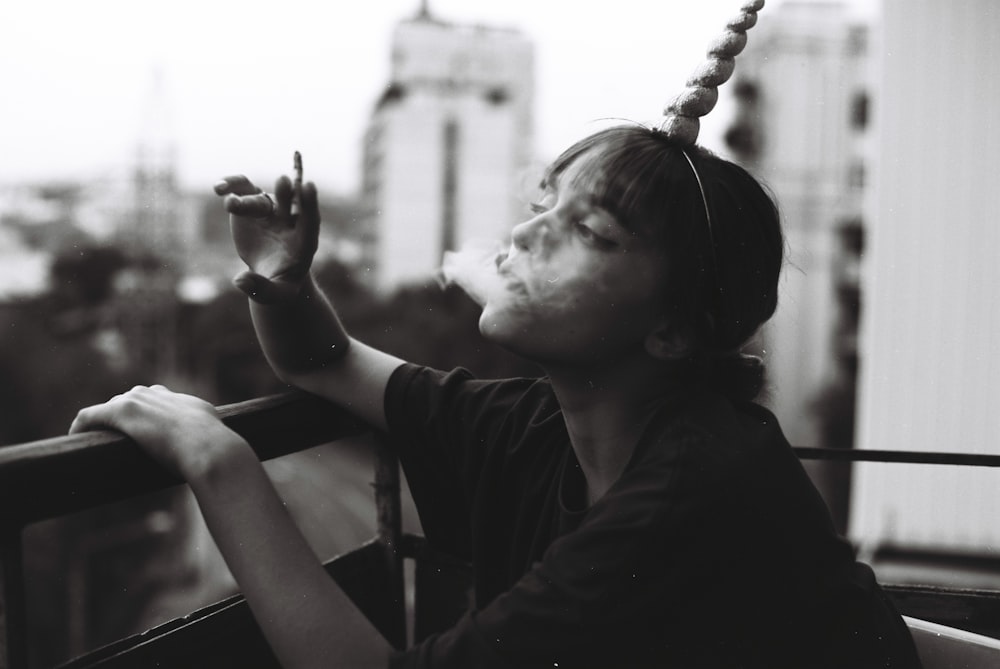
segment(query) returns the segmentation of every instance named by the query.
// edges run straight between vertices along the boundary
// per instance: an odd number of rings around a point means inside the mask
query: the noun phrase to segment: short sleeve
[[[390,439],[398,455],[415,501],[425,536],[437,548],[464,559],[470,559],[471,523],[471,505],[488,454],[513,442],[512,435],[518,431],[518,417],[537,404],[531,397],[545,395],[537,389],[538,379],[519,379],[488,381],[477,379],[462,367],[449,372],[408,364],[400,367],[392,375],[386,390],[385,407]]]

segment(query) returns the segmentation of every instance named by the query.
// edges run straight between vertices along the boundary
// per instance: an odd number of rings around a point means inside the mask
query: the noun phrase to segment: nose
[[[512,230],[511,237],[514,247],[519,250],[527,250],[528,246],[529,233],[528,226],[529,221],[515,225]]]
[[[537,250],[549,236],[548,225],[544,220],[545,214],[540,214],[529,220],[516,225],[512,230],[511,237],[514,247],[520,250]]]

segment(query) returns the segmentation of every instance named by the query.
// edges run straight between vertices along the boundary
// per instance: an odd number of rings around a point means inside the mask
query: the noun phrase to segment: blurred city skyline
[[[10,30],[0,46],[0,85],[8,95],[0,123],[0,184],[54,181],[84,181],[117,175],[133,166],[138,142],[152,133],[166,134],[176,148],[177,177],[184,189],[207,189],[219,176],[240,171],[265,185],[290,166],[293,149],[304,153],[307,173],[327,193],[356,193],[359,182],[363,133],[375,103],[388,80],[390,40],[395,24],[418,13],[421,0],[389,0],[346,8],[301,0],[275,5],[257,1],[195,3],[188,0],[152,5],[110,0],[89,3],[55,2],[22,3],[3,12]],[[511,27],[534,41],[536,50],[536,152],[545,161],[607,117],[653,122],[703,56],[705,47],[738,9],[743,0],[703,0],[687,3],[620,0],[612,5],[544,2],[429,1],[430,14],[444,21]],[[858,13],[876,12],[877,0],[847,0]],[[720,124],[725,114],[719,110],[706,126],[702,141],[713,146],[713,123]],[[771,0],[762,16],[781,3]]]

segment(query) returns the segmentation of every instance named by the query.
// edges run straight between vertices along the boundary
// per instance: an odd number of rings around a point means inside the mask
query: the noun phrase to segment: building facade
[[[756,27],[745,52],[739,56],[736,77],[730,89],[736,100],[736,116],[724,139],[737,158],[773,191],[779,203],[786,238],[787,264],[782,276],[777,313],[764,329],[761,343],[769,366],[769,404],[779,418],[791,443],[802,446],[851,446],[830,443],[829,421],[851,419],[832,416],[838,402],[853,405],[853,371],[856,365],[855,336],[858,303],[857,260],[864,228],[861,214],[866,188],[866,165],[870,141],[867,125],[869,86],[868,28],[841,3],[786,2],[770,10]],[[828,501],[845,492],[824,489]]]
[[[450,24],[433,18],[425,8],[415,17],[396,26],[392,47],[391,79],[377,104],[365,137],[362,198],[369,221],[366,264],[375,273],[374,285],[384,289],[428,279],[439,268],[443,253],[476,238],[501,239],[507,236],[518,214],[517,184],[532,156],[533,45],[517,30]]]
[[[1000,416],[991,406],[1000,392],[1000,360],[989,340],[1000,327],[1000,269],[1000,208],[991,188],[1000,181],[1000,126],[993,119],[1000,97],[1000,8],[989,0],[946,5],[929,1],[885,0],[879,16],[860,24],[843,3],[785,2],[764,17],[740,60],[733,86],[738,114],[726,137],[735,154],[775,191],[782,211],[789,252],[778,312],[762,336],[771,374],[771,403],[793,443],[800,445],[845,445],[863,449],[998,453]],[[1000,473],[988,468],[862,463],[833,477],[811,470],[832,509],[846,515],[842,527],[885,579],[996,587],[1000,565],[994,553],[1000,534],[992,513],[1000,504]],[[841,420],[842,443],[829,444],[829,429]]]

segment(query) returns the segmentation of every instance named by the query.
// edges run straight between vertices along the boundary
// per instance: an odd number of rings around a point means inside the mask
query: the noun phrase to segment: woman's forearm
[[[279,376],[286,380],[298,374],[313,372],[346,355],[351,340],[333,308],[310,274],[304,280],[299,294],[289,301],[263,305],[250,299],[250,312],[257,335],[268,362]]]
[[[310,275],[305,281],[299,294],[289,301],[265,305],[250,300],[252,319],[264,353],[276,374],[285,382],[325,398],[349,410],[378,429],[387,429],[383,403],[385,389],[392,372],[404,362],[400,359],[351,339],[341,324],[334,310]]]
[[[385,667],[391,647],[326,572],[292,519],[257,458],[245,441],[230,432],[225,447],[216,450],[217,456],[189,480],[209,529],[266,637],[283,667]]]

